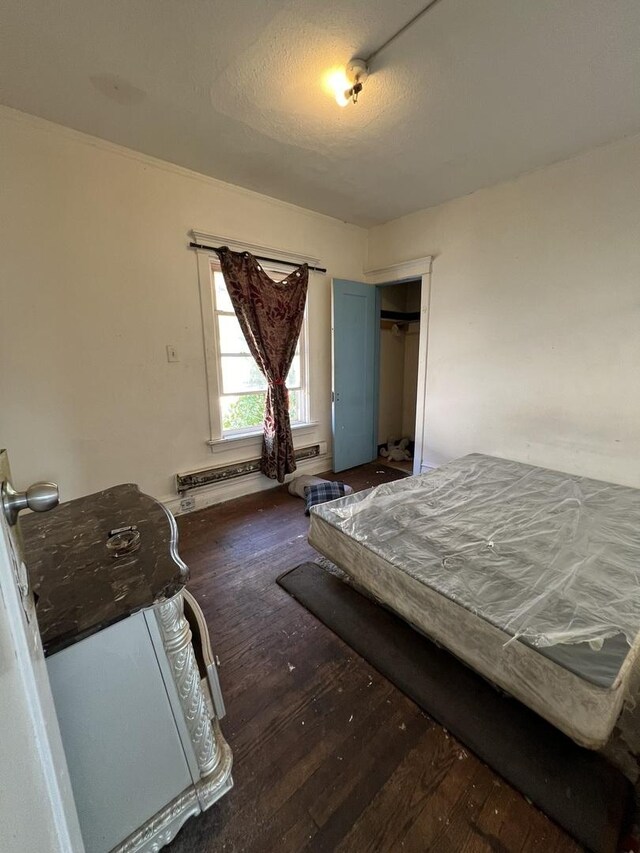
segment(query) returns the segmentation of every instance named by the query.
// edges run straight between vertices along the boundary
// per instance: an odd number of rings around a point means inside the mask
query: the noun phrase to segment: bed
[[[312,508],[309,542],[367,592],[512,696],[516,697],[582,745],[596,749],[606,744],[620,712],[640,649],[640,490],[593,480],[475,453],[428,473],[387,484]]]

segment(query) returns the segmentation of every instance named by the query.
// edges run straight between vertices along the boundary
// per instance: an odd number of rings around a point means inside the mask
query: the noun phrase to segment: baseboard
[[[275,481],[270,479],[259,473],[253,473],[194,491],[182,497],[178,496],[169,496],[160,500],[174,516],[185,514],[246,495],[272,489],[280,485]],[[327,453],[320,456],[298,462],[296,474],[286,476],[287,483],[300,473],[311,475],[318,474],[330,470],[332,466],[332,455]],[[185,498],[192,500],[194,504],[184,509],[183,502]]]

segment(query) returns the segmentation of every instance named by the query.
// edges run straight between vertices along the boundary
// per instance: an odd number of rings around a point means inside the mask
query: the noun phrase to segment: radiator
[[[176,491],[181,495],[191,490],[238,478],[246,475],[260,471],[260,459],[253,460],[216,467],[203,469],[176,475]],[[296,449],[294,455],[296,462],[314,458],[321,455],[321,448],[319,443],[307,447]]]

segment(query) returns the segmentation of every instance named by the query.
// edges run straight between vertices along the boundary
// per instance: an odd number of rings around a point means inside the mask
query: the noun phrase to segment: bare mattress
[[[640,490],[593,480],[474,453],[426,474],[407,478],[312,508],[309,541],[372,595],[584,745],[598,747],[605,743],[617,719],[640,647]]]

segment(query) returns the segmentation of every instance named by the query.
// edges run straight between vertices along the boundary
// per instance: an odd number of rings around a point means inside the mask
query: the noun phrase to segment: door
[[[363,283],[333,279],[332,318],[333,375],[332,409],[333,413],[333,470],[337,472],[372,461],[377,456],[376,439],[376,413],[377,293],[375,287]]]
[[[2,486],[0,505],[0,791],[0,847],[4,853],[24,853],[28,851],[46,851],[50,853],[73,853],[84,850],[74,804],[36,619],[34,602],[22,556],[18,522],[9,525],[4,510],[6,488],[10,475],[6,451],[0,449],[0,482]]]

